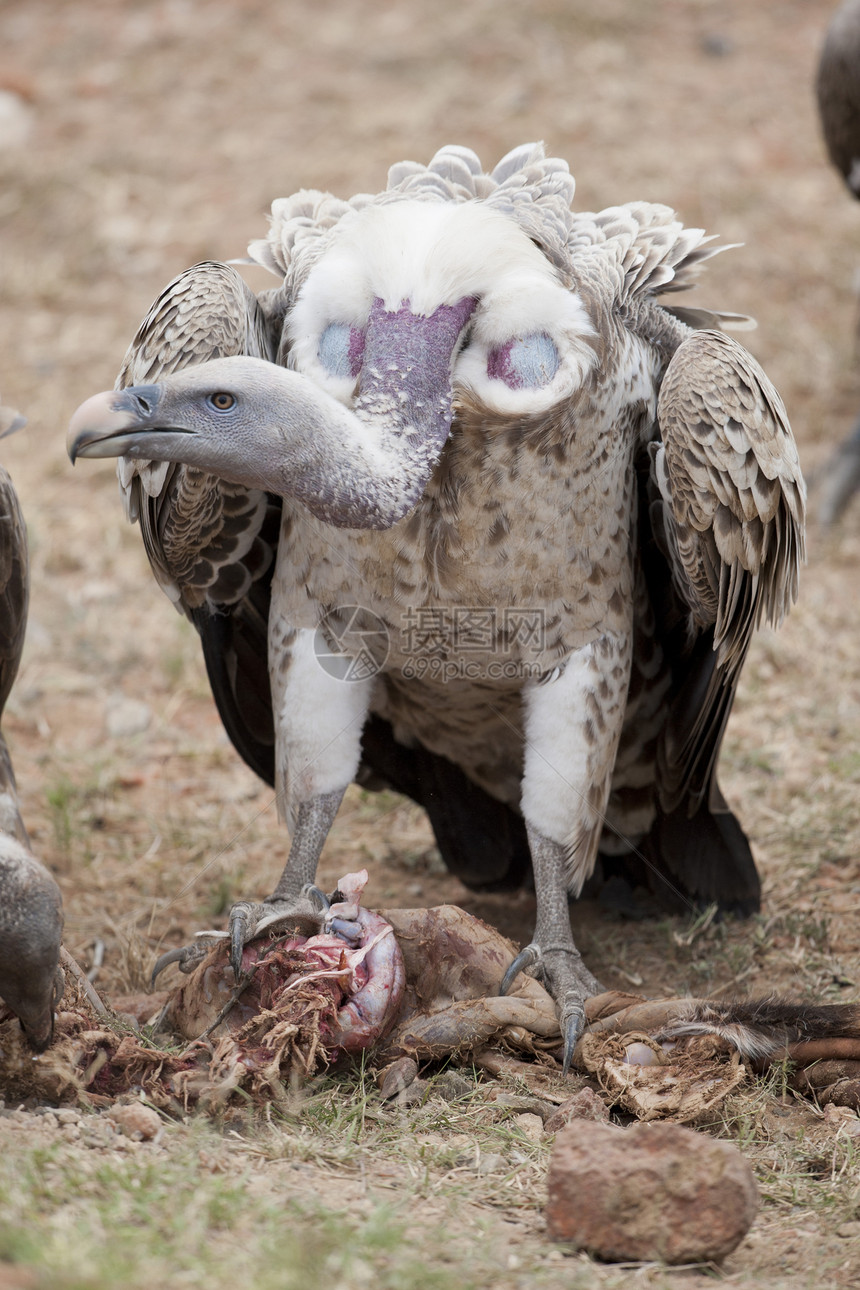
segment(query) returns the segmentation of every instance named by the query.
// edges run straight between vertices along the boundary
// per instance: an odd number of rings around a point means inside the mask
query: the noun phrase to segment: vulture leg
[[[585,1023],[584,1001],[602,988],[584,964],[574,942],[568,910],[568,892],[578,895],[594,866],[610,787],[612,770],[623,721],[631,658],[631,634],[606,635],[570,657],[561,676],[551,683],[531,685],[526,691],[526,731],[522,805],[528,833],[537,897],[536,925],[533,939],[507,971],[501,987],[504,994],[525,966],[538,965],[558,1006],[564,1045],[564,1070],[568,1069],[575,1045]]]
[[[291,630],[275,614],[270,625],[270,650],[273,712],[278,716],[289,713],[289,720],[276,720],[275,782],[279,812],[290,823],[292,838],[286,865],[273,893],[262,902],[246,901],[236,903],[230,914],[231,962],[238,977],[243,944],[275,922],[310,912],[319,913],[313,890],[319,858],[345,792],[357,773],[361,755],[361,733],[369,707],[374,677],[346,681],[326,670],[315,651],[316,633],[309,629]]]
[[[298,810],[288,859],[280,879],[272,894],[262,902],[241,901],[232,907],[229,922],[231,946],[231,961],[237,980],[241,973],[242,950],[245,943],[275,921],[316,910],[317,890],[314,884],[319,857],[345,792],[345,788],[323,794],[301,805]]]
[[[564,846],[529,827],[528,832],[538,898],[534,938],[513,961],[503,979],[499,993],[506,994],[521,971],[536,966],[559,1007],[561,1028],[564,1041],[563,1072],[567,1074],[577,1041],[585,1026],[585,1000],[604,988],[586,966],[574,942],[568,909],[568,853]]]

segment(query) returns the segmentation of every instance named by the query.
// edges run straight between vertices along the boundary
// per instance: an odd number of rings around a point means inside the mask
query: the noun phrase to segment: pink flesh
[[[346,899],[331,906],[330,915],[356,922],[362,932],[359,946],[351,947],[339,936],[324,932],[309,938],[296,936],[283,943],[282,950],[300,952],[308,967],[284,986],[287,991],[292,984],[318,977],[338,981],[345,1000],[337,1015],[336,1026],[326,1046],[348,1052],[359,1052],[379,1041],[394,1018],[405,986],[405,971],[398,943],[389,924],[377,914],[363,908],[359,903],[368,879],[367,870],[344,875],[338,882],[338,889]],[[250,969],[257,963],[258,949],[248,946],[243,957],[243,967]]]

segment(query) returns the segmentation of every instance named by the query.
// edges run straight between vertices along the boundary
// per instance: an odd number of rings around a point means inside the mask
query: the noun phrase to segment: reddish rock
[[[609,1123],[609,1111],[600,1096],[590,1088],[586,1086],[564,1102],[546,1120],[544,1128],[547,1133],[557,1132],[575,1120],[587,1120]]]
[[[626,1129],[587,1120],[577,1120],[557,1134],[549,1169],[546,1220],[550,1238],[573,1245],[607,1261],[662,1261],[672,1264],[722,1259],[740,1243],[752,1224],[758,1208],[758,1190],[750,1165],[734,1146],[672,1123],[638,1124]]]
[[[117,1104],[109,1111],[109,1116],[127,1136],[141,1140],[148,1140],[158,1137],[162,1130],[162,1121],[155,1110],[138,1102],[123,1104]]]

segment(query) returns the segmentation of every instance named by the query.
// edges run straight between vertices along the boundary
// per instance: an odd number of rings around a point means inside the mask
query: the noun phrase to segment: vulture
[[[131,344],[114,390],[92,396],[74,414],[67,439],[71,459],[117,457],[121,491],[161,587],[197,627],[216,704],[238,752],[272,784],[292,839],[285,867],[271,895],[235,904],[228,924],[237,975],[243,943],[274,920],[308,908],[321,850],[349,782],[390,785],[425,805],[446,864],[473,887],[535,882],[536,931],[500,985],[506,991],[521,970],[539,971],[557,1003],[568,1061],[584,1021],[583,1001],[600,987],[574,944],[567,899],[580,893],[598,858],[634,860],[689,903],[751,913],[761,894],[749,843],[716,784],[717,757],[750,637],[760,621],[779,622],[795,596],[804,543],[804,482],[781,398],[750,354],[720,328],[741,316],[660,304],[657,297],[689,287],[714,248],[702,230],[683,227],[669,207],[638,201],[592,213],[573,210],[574,181],[565,162],[530,143],[507,154],[489,174],[469,148],[446,146],[426,165],[405,161],[390,169],[386,191],[345,200],[311,189],[274,202],[268,236],[249,245],[249,259],[278,276],[278,286],[256,296],[232,265],[207,261],[182,273],[159,295]]]
[[[816,85],[820,121],[830,160],[841,173],[854,197],[860,199],[860,0],[847,0],[836,11],[827,30],[819,61]],[[822,523],[828,525],[836,522],[860,486],[860,419],[853,430],[825,465],[819,483],[820,495],[818,513]]]
[[[51,873],[32,854],[26,829],[21,817],[12,762],[6,742],[0,732],[0,996],[9,1009],[16,1014],[31,1046],[39,1052],[49,1044],[53,1034],[54,1011],[63,991],[63,977],[59,964],[63,921],[61,893]],[[0,465],[0,718],[17,674],[24,642],[29,596],[29,580],[26,529],[17,494],[8,472]],[[25,425],[24,419],[8,408],[0,407],[0,438]]]

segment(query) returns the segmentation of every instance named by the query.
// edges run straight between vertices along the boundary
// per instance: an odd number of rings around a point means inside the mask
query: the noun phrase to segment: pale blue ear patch
[[[332,323],[325,329],[320,338],[318,353],[319,362],[331,376],[338,378],[355,379],[361,370],[365,342],[364,333],[358,329],[343,323]]]
[[[500,346],[494,347],[489,353],[487,363],[488,378],[501,380],[512,390],[542,388],[550,384],[560,367],[560,359],[555,343],[546,333],[532,333],[521,337],[515,337]]]

